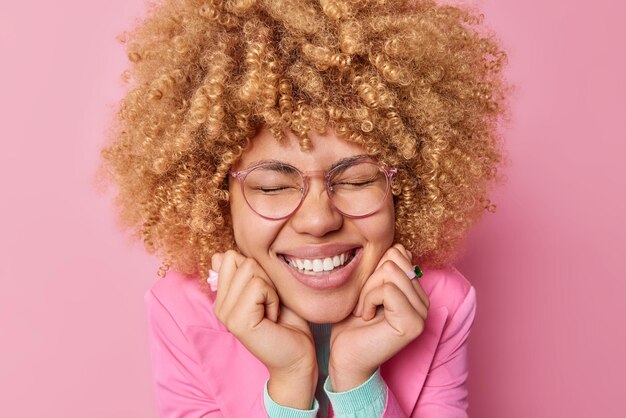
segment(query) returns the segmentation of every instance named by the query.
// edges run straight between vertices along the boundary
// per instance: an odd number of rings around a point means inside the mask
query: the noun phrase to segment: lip
[[[280,257],[279,257],[285,269],[300,283],[310,288],[317,290],[327,290],[339,288],[347,283],[361,260],[362,254],[362,248],[358,248],[354,256],[350,262],[335,272],[317,275],[308,275],[300,272],[292,268]],[[331,254],[327,252],[324,254],[309,255],[309,257],[319,257]],[[288,255],[298,256],[291,251]],[[345,250],[353,249],[354,245]],[[339,254],[336,252],[333,254]]]

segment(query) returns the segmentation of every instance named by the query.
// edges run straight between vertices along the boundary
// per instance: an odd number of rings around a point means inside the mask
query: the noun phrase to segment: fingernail
[[[207,279],[207,283],[209,284],[212,291],[217,291],[218,273],[215,271],[210,269],[209,272],[209,276]]]

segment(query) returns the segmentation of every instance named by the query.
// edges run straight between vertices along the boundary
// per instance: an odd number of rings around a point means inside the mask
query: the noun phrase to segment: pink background
[[[471,339],[470,410],[473,417],[625,417],[626,337],[626,224],[623,215],[626,210],[626,114],[625,7],[622,2],[605,0],[582,3],[560,0],[538,1],[484,0],[472,3],[484,9],[487,24],[497,30],[510,56],[509,79],[517,86],[512,102],[512,116],[506,135],[511,162],[508,184],[496,193],[497,214],[489,214],[471,235],[460,268],[477,288],[479,308]],[[0,152],[0,350],[0,415],[10,417],[154,417],[154,410],[142,293],[156,280],[157,261],[118,231],[111,209],[110,195],[99,194],[94,187],[94,171],[106,121],[123,91],[119,76],[125,65],[125,54],[113,39],[143,12],[143,2],[137,0],[6,2],[0,17],[0,99],[2,148]]]

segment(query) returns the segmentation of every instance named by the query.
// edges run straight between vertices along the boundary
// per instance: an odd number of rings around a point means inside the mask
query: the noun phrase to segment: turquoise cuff
[[[379,418],[384,411],[386,405],[387,391],[387,386],[380,374],[380,368],[378,368],[368,380],[359,386],[344,392],[332,392],[330,378],[327,378],[324,384],[324,390],[328,397],[332,405],[333,410],[338,418],[342,415],[351,416],[358,412],[360,417],[367,418]]]
[[[267,413],[270,418],[315,418],[319,409],[319,405],[317,399],[314,398],[313,402],[312,409],[306,410],[297,409],[280,405],[271,399],[268,390],[268,379],[264,386],[264,406]]]

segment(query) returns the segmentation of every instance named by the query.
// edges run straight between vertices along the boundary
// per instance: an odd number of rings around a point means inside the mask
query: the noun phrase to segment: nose
[[[326,191],[323,179],[310,179],[309,187],[300,208],[293,214],[290,220],[292,226],[296,232],[303,234],[308,234],[316,237],[320,237],[324,236],[330,232],[340,229],[343,223],[343,215],[336,210],[333,206]]]

